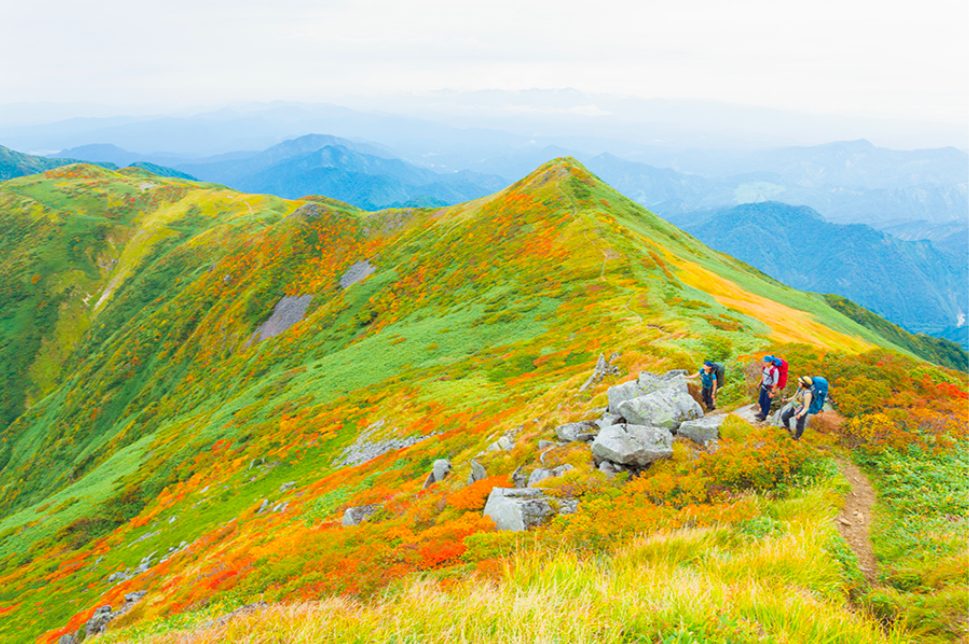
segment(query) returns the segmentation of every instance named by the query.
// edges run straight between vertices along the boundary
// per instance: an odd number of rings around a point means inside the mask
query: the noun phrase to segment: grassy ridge
[[[3,309],[22,311],[3,328],[11,357],[15,346],[33,346],[7,378],[24,382],[15,418],[0,434],[0,638],[47,632],[51,638],[79,628],[99,604],[119,605],[127,591],[147,590],[146,600],[111,627],[132,626],[260,598],[270,601],[306,600],[343,594],[365,597],[415,573],[463,575],[499,562],[503,540],[479,514],[489,487],[465,488],[468,460],[477,456],[499,482],[518,466],[535,467],[538,440],[603,403],[607,382],[580,396],[576,393],[600,353],[619,352],[624,373],[691,366],[712,353],[729,360],[737,379],[751,353],[796,340],[841,360],[817,369],[853,378],[863,357],[894,343],[829,307],[819,296],[799,293],[711,250],[604,186],[578,164],[567,160],[548,164],[499,195],[441,210],[403,209],[368,214],[332,201],[296,202],[235,193],[216,186],[78,166],[0,184],[1,212],[30,242],[19,247]],[[610,482],[590,465],[587,451],[564,449],[550,457],[576,466],[556,493],[581,496],[583,510],[542,537],[582,547],[643,532],[659,520],[671,529],[698,525],[733,527],[765,514],[751,494],[764,495],[794,479],[805,456],[766,434],[760,460],[747,458],[741,434],[734,450],[692,466],[690,450],[643,489]],[[306,318],[281,335],[259,342],[252,335],[286,296],[313,295]],[[365,431],[370,441],[407,437],[427,439],[359,466],[341,467],[342,452]],[[382,519],[352,531],[338,525],[345,506],[383,503]],[[430,491],[420,491],[427,469],[439,457],[451,457],[457,474]],[[377,268],[372,277],[344,289],[338,283],[346,268],[364,258]],[[513,451],[478,453],[509,429],[519,432]],[[133,571],[148,557],[149,569],[119,583],[106,581],[113,572]],[[62,298],[32,329],[39,301]],[[692,501],[672,507],[661,502],[667,492]],[[598,525],[615,525],[621,532],[598,534]],[[846,580],[825,601],[848,593]],[[930,386],[913,379],[906,391]]]

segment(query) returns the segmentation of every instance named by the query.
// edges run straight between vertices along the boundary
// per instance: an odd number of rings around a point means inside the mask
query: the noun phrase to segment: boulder
[[[477,461],[472,459],[470,462],[470,466],[471,470],[468,481],[469,485],[475,482],[483,479],[487,477],[486,468]]]
[[[85,626],[86,635],[90,636],[104,632],[108,624],[115,616],[110,605],[104,605],[95,610],[92,616],[87,622]]]
[[[535,487],[538,482],[551,478],[559,476],[575,468],[570,464],[564,464],[554,468],[540,468],[533,470],[528,479],[527,484],[527,488]]]
[[[705,444],[709,441],[715,440],[719,438],[719,430],[724,418],[723,414],[715,416],[709,416],[698,419],[684,421],[677,430],[678,435],[683,436],[701,444]]]
[[[772,426],[783,427],[782,415],[786,410],[795,408],[796,406],[794,402],[789,402],[768,417],[769,422]],[[793,426],[795,422],[792,418],[791,425]]]
[[[702,408],[688,393],[677,388],[667,388],[658,390],[623,402],[619,407],[619,412],[628,423],[635,425],[651,425],[673,431],[684,421],[699,418],[703,416]]]
[[[612,413],[607,411],[597,420],[595,422],[596,427],[600,430],[605,427],[620,423],[622,421],[622,417],[618,414]]]
[[[644,393],[640,388],[638,381],[633,380],[611,387],[607,390],[608,404],[608,412],[614,414],[619,414],[619,406],[626,401],[641,395]]]
[[[433,484],[443,480],[450,474],[452,467],[450,461],[446,459],[438,459],[433,462],[432,469],[426,480],[423,487],[426,488]]]
[[[380,509],[381,506],[377,504],[369,504],[369,505],[350,507],[345,510],[342,519],[342,525],[348,527],[358,525],[369,518]]]
[[[538,448],[542,450],[546,450],[551,449],[557,447],[561,445],[561,443],[544,439],[540,439],[538,442]]]
[[[607,427],[601,431],[592,445],[592,452],[597,461],[608,461],[626,466],[643,467],[655,461],[672,456],[672,432],[663,428],[641,425],[623,424]]]
[[[489,496],[484,509],[484,515],[493,519],[498,530],[522,531],[539,525],[548,517],[554,513],[552,506],[541,490],[533,488],[494,488]]]
[[[570,423],[557,427],[555,431],[556,435],[560,440],[568,442],[582,441],[587,442],[593,440],[599,429],[595,423],[590,421],[581,421],[583,422]]]
[[[641,372],[637,382],[639,387],[643,394],[651,393],[663,390],[677,390],[683,393],[688,393],[688,384],[685,378],[686,372],[682,370],[674,370],[662,375],[658,375],[647,372]]]
[[[604,473],[610,478],[623,471],[622,467],[612,462],[603,460],[598,464],[598,469]]]

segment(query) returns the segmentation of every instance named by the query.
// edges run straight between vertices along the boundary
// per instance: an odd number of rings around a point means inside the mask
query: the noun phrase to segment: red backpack
[[[774,357],[773,363],[778,371],[778,379],[776,384],[779,389],[783,389],[786,387],[788,378],[788,362],[782,358]]]

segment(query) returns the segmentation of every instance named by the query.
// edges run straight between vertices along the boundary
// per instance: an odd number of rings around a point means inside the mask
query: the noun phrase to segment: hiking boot
[[[757,422],[764,422],[766,419],[763,415],[759,414],[758,414],[754,417]]]

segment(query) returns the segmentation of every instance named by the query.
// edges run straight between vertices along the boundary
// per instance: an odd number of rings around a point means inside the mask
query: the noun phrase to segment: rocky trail
[[[874,490],[866,475],[855,464],[843,459],[838,459],[839,466],[851,486],[844,507],[836,520],[839,530],[857,557],[860,569],[870,585],[874,585],[877,578],[877,565],[870,537],[870,530],[872,518],[872,511],[876,498]]]

